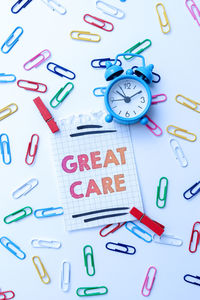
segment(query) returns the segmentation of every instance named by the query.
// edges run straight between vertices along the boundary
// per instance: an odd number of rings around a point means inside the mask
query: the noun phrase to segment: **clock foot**
[[[143,117],[140,121],[140,122],[142,125],[146,125],[148,122],[148,121],[147,117]]]
[[[105,121],[109,123],[113,121],[113,116],[109,114],[105,117]]]

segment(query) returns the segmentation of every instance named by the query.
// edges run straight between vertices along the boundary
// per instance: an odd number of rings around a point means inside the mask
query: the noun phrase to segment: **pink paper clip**
[[[4,300],[13,299],[15,297],[15,293],[12,291],[11,290],[7,291],[3,291],[3,292],[0,290],[0,299],[2,300],[6,299]],[[2,295],[4,298],[1,297]]]
[[[89,14],[85,14],[83,18],[84,21],[89,24],[104,30],[109,32],[113,31],[114,27],[113,24],[109,22],[102,19],[96,17]],[[96,23],[91,20],[95,20],[97,21]]]
[[[147,116],[146,117],[148,120],[148,122],[145,126],[156,136],[160,136],[162,133],[162,129],[151,119]]]
[[[142,295],[145,296],[145,297],[150,295],[154,282],[157,270],[155,267],[151,266],[148,270],[147,273],[143,286],[141,292]],[[151,280],[150,280],[149,279],[149,275],[152,269],[153,270],[154,270],[152,275]],[[149,281],[150,281],[150,284],[149,283]],[[151,285],[149,286],[147,285]]]
[[[197,6],[195,2],[193,1],[195,0],[186,0],[185,2],[186,6],[194,19],[197,23],[199,27],[200,25],[200,11]],[[189,6],[188,2],[191,2],[192,4],[193,5]],[[195,12],[196,9],[196,14]]]
[[[51,56],[51,52],[47,49],[45,49],[25,63],[23,66],[23,68],[27,71],[32,70],[30,69],[35,68],[37,67],[45,61]],[[41,60],[40,61],[35,63],[36,64],[31,65],[31,62],[34,62],[39,58],[41,57]],[[26,66],[28,65],[29,63],[31,66],[27,68]]]
[[[167,95],[165,94],[156,94],[158,95],[154,95],[153,94],[152,99],[158,99],[156,100],[152,100],[152,103],[150,104],[155,104],[163,102],[167,100]]]
[[[39,140],[39,136],[37,134],[33,134],[31,137],[31,139],[28,145],[28,147],[25,159],[26,164],[30,165],[34,162],[37,151]],[[36,137],[36,139],[34,143],[33,141],[35,137]],[[34,149],[33,151],[33,155],[31,152],[32,149]],[[29,159],[32,158],[31,160]]]
[[[105,226],[101,229],[99,233],[101,237],[104,237],[110,234],[111,233],[113,233],[119,229],[123,226],[124,226],[126,222],[122,222],[124,223],[118,223],[116,226],[115,225],[116,224],[109,224]],[[112,229],[104,234],[101,233],[106,230],[108,228],[112,226],[115,226],[113,229]]]

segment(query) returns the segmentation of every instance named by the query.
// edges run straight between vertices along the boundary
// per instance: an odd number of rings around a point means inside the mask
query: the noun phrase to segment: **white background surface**
[[[18,300],[49,299],[77,299],[75,292],[78,287],[106,285],[110,292],[101,299],[115,300],[126,299],[142,299],[141,289],[148,267],[152,265],[158,269],[157,275],[151,295],[151,299],[199,299],[199,286],[187,284],[182,278],[186,274],[199,275],[199,248],[196,254],[189,254],[188,246],[193,223],[199,220],[199,195],[191,201],[186,201],[181,194],[199,179],[199,114],[176,103],[174,98],[179,93],[199,101],[199,51],[200,39],[198,26],[191,16],[182,0],[164,1],[171,26],[171,31],[167,36],[161,33],[155,8],[157,1],[142,0],[138,1],[132,0],[122,3],[118,0],[109,0],[109,3],[122,8],[127,14],[122,21],[105,15],[95,8],[95,0],[63,0],[62,4],[67,8],[67,15],[61,16],[51,10],[41,1],[35,0],[26,8],[17,15],[12,14],[10,10],[15,1],[1,0],[0,13],[0,45],[3,43],[16,26],[23,26],[24,33],[15,47],[6,55],[0,53],[0,72],[16,74],[17,78],[42,82],[48,84],[48,92],[41,96],[47,107],[53,95],[65,84],[66,80],[55,75],[46,70],[46,63],[35,69],[28,72],[23,70],[23,64],[43,49],[49,49],[53,55],[49,60],[71,69],[76,73],[75,88],[69,97],[55,110],[50,109],[56,119],[71,114],[103,109],[103,99],[93,97],[92,90],[97,86],[105,86],[104,71],[91,69],[90,64],[91,59],[102,57],[112,57],[130,47],[137,42],[149,37],[152,41],[152,46],[144,52],[147,63],[153,63],[157,72],[161,75],[162,79],[160,83],[152,87],[152,94],[163,92],[169,96],[167,102],[152,107],[149,114],[162,128],[164,132],[161,137],[156,137],[140,125],[133,125],[132,132],[136,159],[145,211],[151,217],[165,225],[167,234],[173,234],[183,239],[183,246],[179,248],[154,244],[147,244],[129,233],[125,228],[106,238],[99,238],[99,229],[95,229],[72,232],[64,232],[63,218],[59,217],[39,220],[31,216],[21,221],[8,225],[3,224],[3,218],[10,213],[23,207],[29,205],[35,209],[60,205],[56,190],[56,178],[51,158],[50,133],[32,101],[39,94],[19,89],[16,84],[1,84],[0,108],[16,101],[20,109],[15,114],[0,122],[0,131],[9,134],[12,154],[12,164],[8,166],[0,164],[1,192],[0,199],[1,235],[7,236],[17,244],[26,252],[27,258],[22,262],[1,247],[0,252],[0,287],[4,290],[14,290]],[[178,140],[189,162],[188,168],[183,169],[177,164],[169,145],[169,137],[165,129],[168,124],[174,124],[197,134],[198,140],[194,143]],[[113,22],[115,29],[111,34],[86,24],[82,19],[86,12]],[[161,176],[169,177],[169,185],[166,209],[158,209],[155,204],[156,188]],[[92,278],[86,275],[81,248],[87,244],[92,245],[94,250],[96,273]],[[36,162],[33,166],[27,166],[24,161],[25,155],[30,138],[33,133],[39,133],[40,139]],[[69,34],[71,30],[87,30],[101,34],[102,39],[98,44],[71,40]],[[105,250],[106,241],[120,242],[133,245],[138,249],[134,257]],[[70,291],[65,294],[60,289],[60,278],[61,264],[63,260],[70,261],[72,270]],[[39,179],[39,185],[25,197],[16,200],[12,200],[12,191],[33,177]],[[51,278],[51,284],[43,285],[36,272],[31,259],[34,254],[40,256]],[[60,240],[63,247],[59,250],[33,249],[30,243],[33,238]],[[132,62],[124,62],[124,68],[132,67]]]

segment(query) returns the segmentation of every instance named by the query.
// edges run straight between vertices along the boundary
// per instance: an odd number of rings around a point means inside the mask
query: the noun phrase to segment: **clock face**
[[[126,78],[116,81],[111,87],[108,96],[108,102],[111,109],[118,116],[127,120],[132,118],[136,118],[142,115],[146,110],[149,104],[148,94],[145,86],[136,79],[129,77],[131,78]]]

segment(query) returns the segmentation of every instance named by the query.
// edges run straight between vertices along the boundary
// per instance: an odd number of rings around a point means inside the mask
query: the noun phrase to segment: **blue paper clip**
[[[14,255],[19,259],[22,260],[26,258],[26,254],[14,243],[8,238],[4,236],[0,238],[0,242],[2,245],[3,246]],[[8,246],[11,245],[11,247]]]
[[[200,181],[196,183],[183,193],[183,195],[186,200],[190,200],[192,198],[200,192]]]
[[[12,74],[10,74],[0,73],[0,83],[4,83],[17,81],[16,80],[16,76]],[[11,79],[8,78],[9,76],[10,78]],[[2,78],[6,78],[4,79]],[[7,81],[6,79],[7,78]]]
[[[106,87],[98,87],[94,89],[93,92],[94,96],[99,97],[101,97],[105,95]]]
[[[125,225],[126,229],[128,230],[135,235],[141,239],[148,243],[152,242],[152,238],[151,234],[150,234],[137,225],[136,226],[135,222],[130,222],[132,221],[128,222]],[[143,234],[143,236],[138,234],[137,232],[136,234],[137,231]],[[149,239],[147,238],[145,238],[145,236],[149,237]],[[131,228],[127,226],[131,225]]]
[[[100,59],[95,59],[91,61],[91,66],[94,68],[106,68],[106,62],[115,62],[115,59],[107,58],[98,58]],[[118,64],[116,62],[116,66],[117,65],[121,66],[122,64],[121,60],[117,59]]]
[[[188,274],[187,273],[184,277],[184,280],[189,283],[192,284],[199,286],[200,286],[200,276],[195,276]],[[187,279],[188,278],[196,279],[196,281]]]
[[[11,158],[11,154],[10,147],[9,138],[7,134],[4,133],[0,135],[0,149],[3,161],[4,164],[8,165],[10,164],[12,159]],[[5,140],[4,138],[5,136]]]
[[[115,243],[109,242],[106,244],[106,248],[111,251],[115,251],[116,252],[126,254],[133,255],[137,252],[136,251],[135,247],[128,245],[120,243]],[[116,247],[110,247],[110,245],[114,245]]]
[[[23,28],[18,26],[18,27],[15,28],[15,29],[7,39],[4,43],[1,48],[2,53],[7,54],[14,46],[18,41],[20,37],[23,33]],[[22,31],[15,37],[16,30],[17,32],[18,30]],[[4,50],[4,47],[7,47],[7,50]]]
[[[33,1],[31,0],[19,0],[12,6],[11,11],[13,14],[17,14],[18,13],[29,4]],[[16,6],[18,8],[19,6],[19,9],[15,11]],[[26,3],[23,3],[24,2]],[[23,5],[20,5],[21,4]]]
[[[50,217],[62,215],[64,214],[63,207],[59,207],[53,208],[55,207],[49,207],[51,208],[38,209],[34,211],[34,216],[37,218],[41,218]],[[59,211],[60,209],[60,213]],[[49,212],[51,213],[48,213]]]
[[[47,65],[47,69],[53,73],[54,73],[59,76],[62,77],[63,77],[67,78],[71,80],[75,79],[76,76],[75,73],[63,67],[52,62],[49,62]],[[67,73],[72,74],[72,75],[73,76],[69,77],[71,75],[66,76],[68,75],[61,74],[63,73],[57,71],[57,69],[63,71]],[[49,67],[51,66],[54,68]]]

